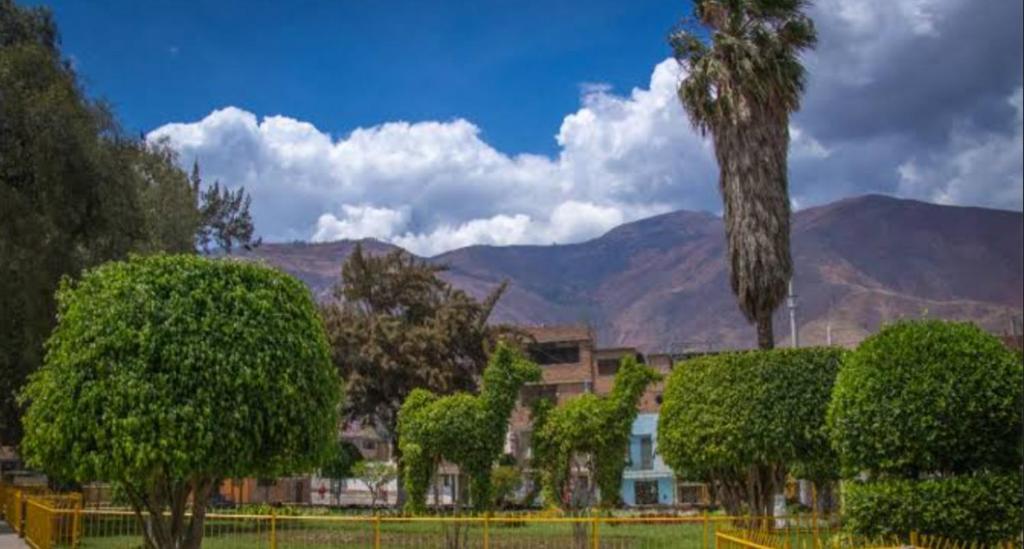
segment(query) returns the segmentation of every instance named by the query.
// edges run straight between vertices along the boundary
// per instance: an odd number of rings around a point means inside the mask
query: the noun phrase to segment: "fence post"
[[[597,517],[591,517],[592,529],[592,549],[599,549],[600,545],[600,541],[598,529],[599,527],[599,522]]]
[[[10,524],[20,537],[25,537],[23,522],[25,512],[24,505],[24,498],[22,490],[17,490],[15,493],[14,523]]]
[[[381,549],[381,519],[378,513],[374,518],[374,549]]]
[[[910,536],[910,544],[914,547],[918,547],[918,533],[915,531],[911,531]]]
[[[818,508],[816,483],[812,482],[812,527],[813,529],[812,533],[814,549],[818,549],[820,545],[818,518]]]
[[[74,512],[72,526],[72,547],[77,549],[80,544],[81,515],[82,507],[82,498],[78,497],[75,502]]]
[[[276,508],[271,507],[270,532],[270,549],[277,549],[276,521]]]
[[[702,533],[702,549],[708,549],[708,514],[706,508],[702,515],[702,523],[703,528]]]
[[[487,513],[484,518],[483,539],[483,549],[489,549],[489,533],[490,513]]]

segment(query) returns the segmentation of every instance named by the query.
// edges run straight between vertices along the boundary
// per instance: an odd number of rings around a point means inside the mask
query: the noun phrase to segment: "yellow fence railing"
[[[706,549],[718,544],[717,534],[733,531],[756,520],[749,517],[729,517],[712,515],[639,517],[585,516],[434,516],[412,517],[359,515],[285,515],[275,512],[257,515],[213,513],[206,515],[203,546],[218,549],[264,548],[268,549],[353,547],[382,548],[386,547],[504,549],[516,547],[537,547],[587,549],[628,548],[632,549],[689,547]],[[27,543],[35,549],[66,547],[133,549],[141,546],[142,534],[138,517],[131,511],[82,508],[80,499],[29,496],[24,499],[24,526],[21,532]],[[827,523],[815,531],[807,527],[807,517],[773,517],[771,523],[785,525],[784,530],[797,542],[792,546],[808,549],[822,546],[824,540],[815,538],[813,532],[830,532]]]
[[[586,549],[659,549],[663,548],[740,549],[816,549],[912,546],[924,549],[983,549],[978,545],[969,545],[915,534],[903,544],[896,540],[854,541],[840,533],[835,521],[814,516],[734,517],[712,515],[670,516],[556,516],[547,515],[427,516],[416,517],[324,514],[296,515],[280,513],[275,509],[268,514],[208,513],[204,525],[204,547],[215,549],[318,549],[360,547],[379,549],[385,547],[503,549],[530,547]],[[83,508],[81,494],[57,495],[38,490],[0,485],[0,509],[5,519],[34,549],[76,548],[103,549],[136,549],[143,544],[140,520],[132,511]]]

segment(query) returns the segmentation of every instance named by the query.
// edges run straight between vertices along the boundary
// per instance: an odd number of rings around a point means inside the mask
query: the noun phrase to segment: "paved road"
[[[22,549],[28,546],[11,530],[6,523],[0,520],[0,549]]]

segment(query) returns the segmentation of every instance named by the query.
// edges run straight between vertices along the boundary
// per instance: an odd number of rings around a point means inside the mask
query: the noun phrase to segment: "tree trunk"
[[[198,478],[190,482],[174,482],[156,481],[147,492],[124,485],[142,530],[145,547],[156,549],[200,549],[202,542],[206,509],[214,484],[214,479]],[[190,516],[186,512],[186,504],[190,494],[192,498],[192,511]],[[164,513],[169,507],[169,513]]]
[[[769,350],[774,348],[774,342],[773,321],[771,312],[763,312],[758,315],[756,320],[758,347],[763,350]]]
[[[401,511],[404,507],[407,497],[404,482],[404,471],[401,452],[397,435],[393,434],[391,438],[391,455],[395,462],[397,474],[396,501],[396,507]],[[393,428],[392,433],[397,431]]]

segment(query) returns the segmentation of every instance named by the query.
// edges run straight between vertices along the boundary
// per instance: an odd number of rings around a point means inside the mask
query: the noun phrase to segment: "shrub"
[[[201,545],[203,512],[219,478],[262,477],[312,469],[319,463],[336,429],[340,384],[330,359],[326,337],[307,287],[284,273],[250,263],[185,256],[160,255],[106,264],[87,273],[76,283],[65,281],[58,293],[58,324],[48,343],[44,366],[32,376],[21,397],[30,404],[24,417],[25,435],[21,449],[29,464],[57,477],[83,482],[97,480],[118,482],[139,514],[146,513],[146,546],[188,548]],[[190,500],[194,511],[189,520],[184,511]]]
[[[835,457],[829,445],[824,418],[843,350],[832,348],[805,348],[731,353],[695,358],[678,364],[668,379],[659,421],[659,452],[681,478],[710,481],[725,489],[721,494],[731,512],[738,512],[740,503],[753,495],[759,498],[760,508],[747,511],[771,513],[771,497],[788,470],[798,470],[802,475],[819,480],[833,478],[836,472]],[[747,477],[752,471],[761,477],[762,485],[754,495],[747,492]]]
[[[917,321],[892,324],[866,340],[846,358],[838,376],[828,417],[829,424],[845,475],[893,475],[906,478],[967,473],[979,470],[1018,468],[1021,463],[1021,410],[1024,404],[1022,363],[995,337],[970,324],[935,321]]]
[[[513,465],[497,465],[491,469],[491,480],[492,498],[497,507],[502,508],[514,503],[513,497],[522,485],[522,471],[517,467]]]
[[[910,531],[941,536],[949,539],[993,544],[1012,539],[1019,534],[1024,515],[1022,511],[1021,478],[1019,474],[985,474],[920,480],[892,479],[865,482],[849,481],[844,484],[845,493],[844,524],[853,534],[874,538],[881,536],[906,536]]]

